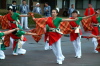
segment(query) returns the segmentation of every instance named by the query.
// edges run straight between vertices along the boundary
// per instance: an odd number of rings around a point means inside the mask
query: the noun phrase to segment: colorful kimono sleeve
[[[3,15],[5,16],[0,16],[0,24],[3,30],[4,29],[9,29],[10,27],[10,23],[7,17],[7,15]]]
[[[69,22],[61,22],[59,26],[60,29],[63,34],[68,34],[72,32],[74,30],[72,30]]]
[[[91,18],[87,18],[89,19],[83,19],[82,21],[82,25],[84,29],[84,31],[92,31],[93,27],[92,25],[92,21]]]
[[[4,35],[3,31],[1,34],[0,32],[0,37],[4,36]]]

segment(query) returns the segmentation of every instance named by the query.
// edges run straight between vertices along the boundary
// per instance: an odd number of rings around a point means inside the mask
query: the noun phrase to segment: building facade
[[[36,3],[39,2],[41,5],[42,10],[44,7],[44,3],[47,2],[48,2],[52,9],[56,8],[57,5],[60,10],[60,15],[62,15],[65,10],[66,12],[71,5],[72,4],[76,5],[75,6],[75,9],[79,10],[82,16],[82,14],[83,14],[85,9],[87,8],[89,3],[91,3],[93,5],[94,9],[100,8],[100,4],[99,6],[100,3],[100,0],[26,0],[28,5],[29,5],[30,9],[31,10],[32,10]],[[8,5],[12,3],[13,0],[6,0],[0,0],[0,9],[6,9]],[[22,0],[15,0],[13,1],[16,1],[18,6],[19,5],[22,3]]]

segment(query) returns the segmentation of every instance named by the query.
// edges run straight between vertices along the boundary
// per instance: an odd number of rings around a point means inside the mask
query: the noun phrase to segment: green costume
[[[2,36],[4,36],[4,33],[0,33],[0,50],[5,50],[6,49],[2,39]]]

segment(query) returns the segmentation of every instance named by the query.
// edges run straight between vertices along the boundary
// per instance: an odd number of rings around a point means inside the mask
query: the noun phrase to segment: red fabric
[[[96,49],[99,53],[100,51],[100,40],[98,40],[98,45]]]
[[[10,27],[10,23],[8,19],[7,20],[7,15],[3,15],[5,16],[0,16],[0,24],[3,30],[4,29],[9,29]]]
[[[72,41],[76,40],[79,35],[78,34],[77,32],[76,34],[74,29],[70,34],[70,40]],[[77,25],[75,21],[71,21],[70,24],[72,27],[78,27],[80,25]],[[80,35],[82,35],[82,31],[80,29],[79,33],[80,31]],[[70,19],[75,19],[71,17]]]
[[[39,31],[40,30],[39,32],[38,30],[37,32],[37,28],[30,30],[31,33],[36,33],[38,35],[32,35],[32,38],[37,42],[39,42],[42,37],[42,30],[41,30],[40,29],[42,28],[38,28]],[[41,33],[40,34],[40,32],[41,32]]]
[[[98,27],[93,27],[92,32],[93,35],[99,35],[99,31]]]
[[[11,46],[10,45],[10,35],[5,35],[4,40],[4,45],[7,47]]]
[[[17,36],[11,33],[10,36],[14,39],[20,39],[22,37],[17,37]],[[17,42],[15,41],[13,41],[13,51],[16,46]],[[22,41],[27,41],[26,37],[24,37]]]
[[[36,28],[31,30],[30,31],[30,32],[35,33],[38,35],[33,35],[32,38],[37,42],[39,42],[42,37],[42,34],[46,33],[45,32],[44,28],[45,28],[46,23],[48,19],[49,18],[37,18],[33,20],[36,22]]]
[[[14,50],[18,42],[14,41],[13,44],[13,50]]]
[[[99,35],[99,31],[98,27],[94,26],[93,25],[92,34],[95,35]],[[92,19],[92,23],[97,24],[98,22],[96,16],[93,16]]]
[[[88,16],[94,14],[95,12],[93,8],[87,8],[84,14],[86,16]],[[89,11],[90,9],[90,14],[88,13]]]
[[[7,14],[7,19],[10,21],[16,21],[14,20],[13,20],[10,13]],[[16,24],[12,23],[10,23],[11,27],[10,25],[10,29],[17,28]]]
[[[98,23],[96,15],[91,17],[92,18],[92,22],[96,24]]]
[[[48,32],[46,32],[44,38],[45,43],[46,42],[48,37]]]
[[[61,22],[59,26],[60,29],[63,34],[69,34],[74,30],[72,30],[69,22]]]
[[[92,23],[92,18],[90,17],[91,18],[84,19],[80,22],[82,22],[82,24],[84,31],[88,32],[86,31],[92,31],[93,28]]]
[[[13,20],[10,13],[7,14],[7,19],[10,21],[16,21],[14,20]]]
[[[49,45],[51,45],[56,42],[60,39],[62,35],[55,32],[50,32],[48,33],[49,37]],[[56,28],[53,23],[52,20],[53,20],[52,17],[49,17],[47,22],[48,26],[52,28]]]
[[[11,27],[9,28],[12,29],[17,28],[16,24],[12,23],[10,23]]]

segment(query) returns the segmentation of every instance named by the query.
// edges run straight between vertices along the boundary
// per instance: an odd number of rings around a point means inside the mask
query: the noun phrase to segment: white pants
[[[92,41],[94,45],[94,51],[96,51],[96,46],[97,48],[98,43],[96,38],[92,38]]]
[[[81,49],[81,40],[80,42],[81,38],[82,37],[77,37],[77,39],[73,41],[73,44],[75,51],[77,57],[81,57],[82,56]]]
[[[13,44],[14,39],[11,37],[10,38],[10,42]]]
[[[21,17],[21,24],[22,28],[25,27],[23,28],[28,28],[28,17]],[[28,15],[26,14],[21,14],[24,15]]]
[[[22,48],[17,48],[15,53],[13,50],[13,54],[25,54],[26,52],[26,50]],[[22,46],[25,42],[26,41],[21,41]]]
[[[5,59],[5,55],[3,51],[1,49],[1,43],[0,46],[0,59]],[[2,39],[4,40],[4,36]]]
[[[63,61],[65,57],[63,56],[61,48],[61,39],[58,40],[58,41],[53,44],[52,45],[52,49],[57,59],[57,62],[62,61]]]
[[[48,45],[50,44],[46,41],[44,49],[47,50],[52,49],[52,47]]]
[[[5,55],[3,51],[1,49],[0,51],[0,59],[5,59]]]

